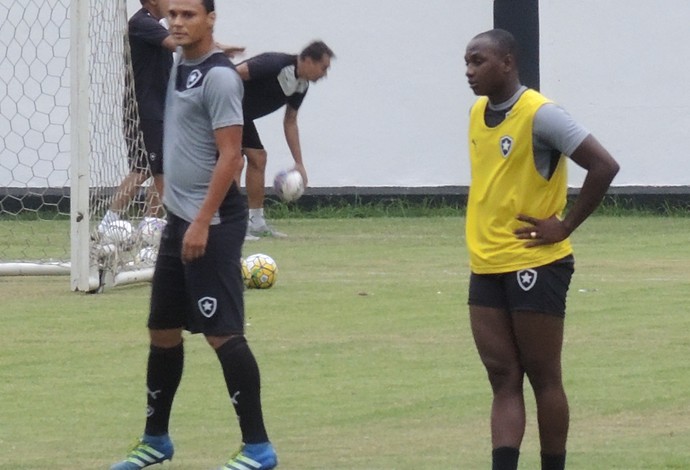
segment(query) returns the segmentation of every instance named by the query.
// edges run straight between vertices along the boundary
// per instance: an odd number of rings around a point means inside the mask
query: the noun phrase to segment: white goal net
[[[99,291],[105,287],[150,279],[156,248],[155,233],[140,234],[138,228],[143,215],[143,198],[138,194],[121,217],[129,224],[123,234],[99,233],[97,227],[121,181],[129,173],[127,151],[144,152],[143,143],[131,129],[138,129],[138,115],[133,90],[129,47],[127,41],[127,0],[0,0],[0,128],[0,275],[70,275],[72,290]]]

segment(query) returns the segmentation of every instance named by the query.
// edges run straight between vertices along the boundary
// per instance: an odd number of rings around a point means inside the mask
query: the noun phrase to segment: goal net
[[[23,2],[0,2],[0,132],[0,275],[70,275],[72,290],[99,291],[106,287],[151,279],[159,225],[142,225],[144,206],[143,187],[122,214],[119,230],[98,230],[98,226],[121,182],[129,172],[128,155],[145,152],[139,129],[127,32],[127,0],[24,0]]]

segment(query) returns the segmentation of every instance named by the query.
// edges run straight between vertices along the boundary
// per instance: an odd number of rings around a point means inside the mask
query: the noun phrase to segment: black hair
[[[300,58],[304,59],[308,57],[316,61],[318,61],[322,59],[325,54],[330,58],[334,58],[335,56],[333,52],[323,41],[318,40],[314,41],[304,48],[300,54]]]
[[[202,2],[205,8],[207,13],[210,13],[215,11],[215,1],[213,0],[203,0]]]
[[[512,55],[517,64],[518,62],[518,46],[515,37],[507,30],[497,28],[478,34],[475,38],[485,37],[489,39],[494,45],[497,52],[502,55]]]

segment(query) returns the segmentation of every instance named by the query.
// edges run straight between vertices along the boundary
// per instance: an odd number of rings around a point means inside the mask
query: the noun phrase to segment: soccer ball
[[[157,246],[160,244],[161,234],[167,223],[165,219],[150,217],[145,217],[140,223],[137,230],[140,240],[146,245],[153,246]]]
[[[279,198],[286,202],[291,202],[296,200],[303,195],[305,189],[303,179],[301,173],[296,170],[280,171],[275,177],[273,187],[276,194]]]
[[[130,222],[123,220],[118,220],[99,226],[99,233],[103,242],[113,244],[125,244],[130,242],[133,234],[133,229]]]
[[[251,277],[246,260],[244,258],[240,258],[241,270],[242,275],[243,283],[245,287],[249,287],[249,282]]]
[[[149,265],[154,265],[157,257],[158,252],[156,248],[148,246],[141,249],[137,255],[136,260],[139,263]]]
[[[243,264],[243,276],[245,285],[249,288],[265,289],[270,288],[274,285],[277,279],[278,268],[273,258],[265,254],[254,254],[247,257]]]

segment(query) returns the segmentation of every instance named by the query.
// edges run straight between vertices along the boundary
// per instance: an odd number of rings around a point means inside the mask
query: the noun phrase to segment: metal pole
[[[514,35],[520,47],[519,55],[520,71],[520,76],[522,83],[538,91],[540,86],[539,43],[539,0],[494,0],[494,27],[507,30]]]

